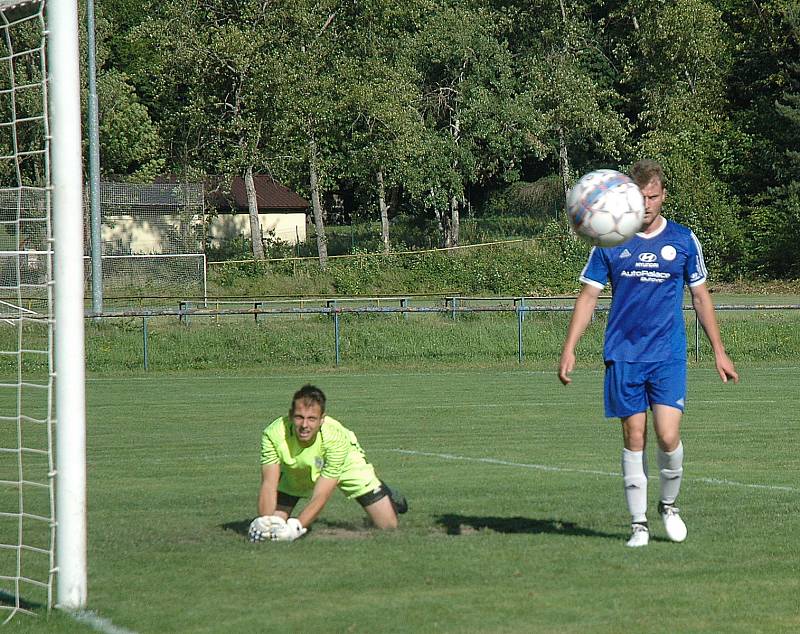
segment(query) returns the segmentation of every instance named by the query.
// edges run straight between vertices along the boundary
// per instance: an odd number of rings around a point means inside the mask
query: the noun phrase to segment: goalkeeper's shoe
[[[640,547],[647,546],[649,542],[649,529],[647,523],[642,523],[636,522],[631,525],[632,534],[626,544],[627,547]]]
[[[408,510],[408,504],[405,496],[396,489],[384,483],[385,486],[389,494],[390,499],[396,513],[399,514],[405,514]]]
[[[660,502],[658,507],[668,538],[675,542],[682,542],[686,539],[687,533],[687,528],[679,513],[679,509],[672,504]]]

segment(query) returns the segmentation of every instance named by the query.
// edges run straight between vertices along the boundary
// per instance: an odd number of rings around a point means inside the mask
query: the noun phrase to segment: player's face
[[[639,188],[644,198],[645,208],[645,212],[642,231],[646,233],[651,227],[654,229],[653,223],[661,214],[663,203],[665,198],[666,192],[660,180],[653,178],[646,186]]]
[[[317,402],[305,403],[302,401],[297,401],[294,405],[290,415],[292,419],[296,436],[302,445],[307,446],[311,445],[314,441],[323,421],[324,417],[321,407]]]

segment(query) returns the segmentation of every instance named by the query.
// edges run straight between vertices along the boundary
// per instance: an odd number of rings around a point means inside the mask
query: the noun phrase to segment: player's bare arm
[[[734,383],[738,383],[739,377],[734,365],[728,356],[725,350],[714,310],[713,301],[706,285],[701,284],[690,288],[692,296],[692,303],[700,323],[704,330],[714,352],[716,368],[722,381],[727,383],[730,378]]]
[[[561,382],[566,385],[572,382],[569,375],[573,371],[576,359],[575,354],[575,349],[581,337],[590,323],[601,289],[589,284],[584,284],[576,300],[561,353],[558,376]]]
[[[311,498],[297,518],[304,528],[310,526],[316,519],[332,495],[336,488],[338,483],[338,479],[324,477],[320,476],[315,484]]]
[[[277,508],[277,488],[280,475],[280,464],[262,465],[262,479],[258,501],[258,512],[259,516],[274,515]]]

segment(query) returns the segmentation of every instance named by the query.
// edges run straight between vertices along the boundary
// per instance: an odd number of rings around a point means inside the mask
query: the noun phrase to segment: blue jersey
[[[682,310],[684,285],[695,286],[706,282],[707,272],[699,242],[691,230],[680,224],[667,220],[659,229],[650,234],[639,233],[621,245],[608,248],[593,248],[580,277],[581,282],[600,288],[611,282],[612,300],[605,334],[604,357],[605,361],[647,362],[674,359],[686,360],[686,333]]]

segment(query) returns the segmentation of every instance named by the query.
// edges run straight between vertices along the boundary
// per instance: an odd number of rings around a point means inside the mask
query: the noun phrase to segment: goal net
[[[51,353],[52,327],[50,320],[52,268],[47,182],[48,175],[46,89],[44,78],[44,26],[43,5],[30,3],[18,7],[0,3],[0,197],[0,350],[0,585],[0,608],[8,611],[8,620],[16,612],[51,603],[54,568],[54,493],[52,477],[53,361]]]
[[[204,207],[203,188],[200,183],[179,183],[171,182],[146,184],[103,181],[100,185],[101,232],[103,283],[104,294],[125,295],[206,295],[206,270],[203,249]],[[86,280],[88,289],[91,282],[91,267],[87,252]],[[88,228],[89,209],[86,205],[84,226]],[[90,242],[87,237],[85,244],[88,250]]]
[[[81,254],[80,124],[77,73],[77,12],[74,0],[52,0],[53,10],[41,0],[0,0],[0,622],[10,620],[17,614],[49,610],[55,603],[69,609],[85,604],[85,464],[83,312]],[[75,459],[68,459],[62,448],[72,450]]]
[[[148,254],[108,255],[102,257],[102,268],[104,284],[104,293],[113,292],[118,298],[137,297],[169,296],[178,295],[185,298],[191,296],[206,297],[206,256],[202,253],[189,253],[187,254]],[[89,256],[84,256],[84,273],[87,289],[91,283],[91,261]]]
[[[203,193],[201,184],[138,184],[103,182],[100,189],[103,292],[105,296],[125,297],[166,296],[170,295],[206,297],[206,255],[201,252],[203,219]],[[26,229],[21,234],[17,245],[17,234],[3,233],[0,228],[0,249],[19,247],[19,256],[0,258],[0,289],[12,286],[21,279],[26,285],[28,295],[20,299],[26,309],[38,301],[36,293],[48,276],[48,260],[41,255],[40,234]],[[4,187],[0,192],[0,216],[14,233],[18,215],[24,219],[41,217],[46,209],[48,192],[43,189],[27,189],[20,191]],[[84,294],[90,295],[92,287],[92,261],[87,251],[91,241],[84,236]],[[86,230],[89,226],[87,209],[84,215]]]

